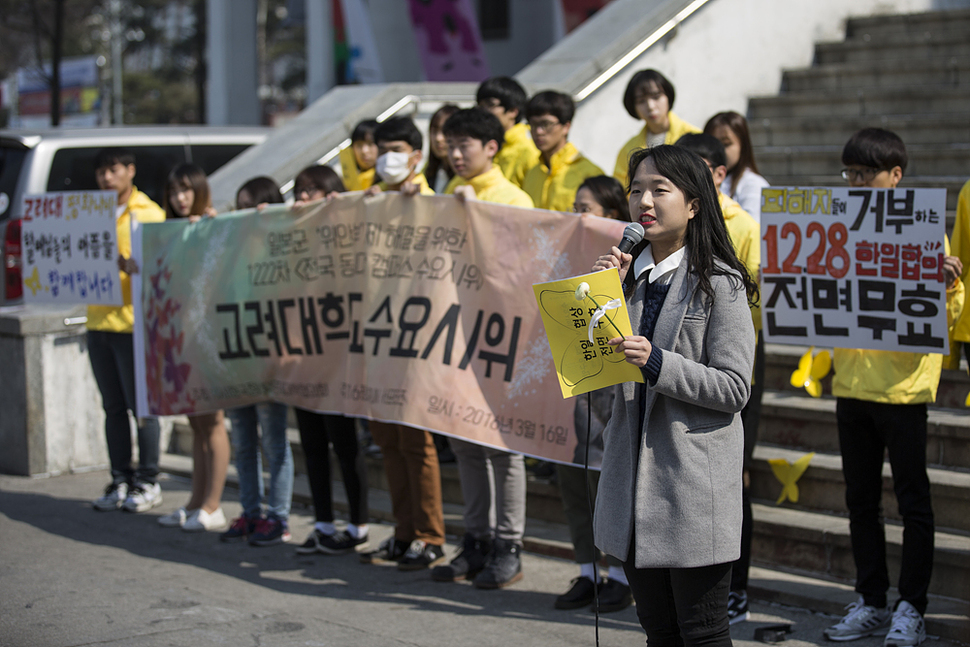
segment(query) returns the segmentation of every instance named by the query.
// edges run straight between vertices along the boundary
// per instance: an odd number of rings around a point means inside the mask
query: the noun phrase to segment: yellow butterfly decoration
[[[794,464],[783,458],[768,459],[768,461],[776,478],[782,483],[783,489],[775,505],[780,505],[786,498],[793,503],[798,503],[799,491],[796,482],[806,471],[815,453],[811,452],[796,460]]]
[[[823,350],[813,358],[812,353],[815,347],[810,347],[806,353],[800,358],[798,368],[793,373],[790,379],[791,385],[797,388],[804,388],[813,397],[819,398],[822,392],[821,379],[827,375],[831,368],[831,356],[827,350]]]
[[[31,290],[32,294],[35,295],[43,288],[50,290],[41,283],[39,275],[38,268],[35,266],[31,275],[23,279],[24,286]]]

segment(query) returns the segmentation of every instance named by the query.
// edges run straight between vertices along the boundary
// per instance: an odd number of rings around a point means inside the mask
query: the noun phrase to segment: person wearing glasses
[[[943,355],[835,348],[832,390],[837,399],[837,423],[849,514],[851,546],[857,571],[855,589],[860,599],[847,607],[847,614],[836,624],[823,630],[827,640],[848,641],[872,635],[885,635],[884,645],[891,647],[919,645],[926,637],[923,618],[934,558],[934,525],[929,478],[926,471],[927,403],[934,403],[942,369]],[[909,158],[902,140],[893,132],[877,128],[866,128],[854,134],[844,146],[842,175],[852,187],[894,189],[902,179]],[[890,583],[887,565],[885,533],[880,513],[883,485],[883,462],[887,450],[899,512],[903,520],[903,542],[898,586],[899,598],[894,607],[888,606],[887,595]],[[944,237],[945,254],[944,263],[948,319],[952,323],[962,312],[964,297],[960,259],[949,255],[949,241]]]
[[[537,208],[566,212],[572,209],[578,188],[587,178],[602,175],[603,171],[582,155],[567,139],[575,109],[574,101],[568,95],[553,91],[544,91],[533,96],[526,106],[526,116],[536,145],[540,152],[540,162],[527,172],[522,189],[529,194]]]

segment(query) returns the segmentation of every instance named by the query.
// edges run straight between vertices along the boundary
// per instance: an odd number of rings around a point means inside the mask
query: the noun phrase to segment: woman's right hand
[[[624,279],[629,269],[633,259],[632,255],[620,251],[618,247],[613,246],[609,254],[603,255],[599,257],[592,268],[592,272],[617,268],[619,272],[619,276],[621,283]]]

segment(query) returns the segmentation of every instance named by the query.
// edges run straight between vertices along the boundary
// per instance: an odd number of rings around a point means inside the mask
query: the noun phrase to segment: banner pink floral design
[[[405,197],[392,193],[369,197],[351,193],[294,211],[282,206],[217,216],[193,224],[175,221],[141,226],[142,268],[141,325],[136,326],[136,348],[144,348],[139,388],[146,392],[144,415],[189,414],[273,400],[309,409],[404,423],[488,445],[564,462],[574,457],[573,400],[563,400],[531,284],[588,272],[595,258],[619,239],[625,223],[592,217],[458,200],[452,196]]]

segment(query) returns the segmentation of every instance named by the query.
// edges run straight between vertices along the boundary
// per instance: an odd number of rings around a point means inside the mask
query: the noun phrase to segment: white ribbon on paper
[[[622,304],[622,299],[614,299],[600,307],[593,313],[588,326],[588,333],[589,341],[593,343],[593,331],[597,326],[600,319],[604,317],[607,311],[619,308]]]

